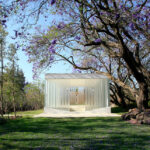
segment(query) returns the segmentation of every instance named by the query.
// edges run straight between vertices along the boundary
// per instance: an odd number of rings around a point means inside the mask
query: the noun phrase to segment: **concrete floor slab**
[[[47,117],[56,118],[60,118],[75,117],[117,117],[122,116],[117,114],[111,113],[94,113],[86,111],[84,112],[75,112],[61,113],[63,112],[59,113],[44,113],[33,116],[36,117]]]

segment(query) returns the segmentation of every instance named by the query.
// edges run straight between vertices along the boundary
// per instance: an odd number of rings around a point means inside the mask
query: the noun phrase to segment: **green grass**
[[[19,118],[15,120],[9,120],[4,124],[0,125],[0,150],[150,150],[150,126],[144,125],[133,125],[126,122],[120,120],[120,117],[96,118],[36,118],[32,118],[22,117],[24,118]]]
[[[41,110],[37,110],[25,111],[17,111],[17,116],[26,116],[24,117],[30,116],[31,117],[38,114],[43,113],[43,109],[39,109]],[[128,111],[120,107],[114,107],[112,108],[111,109],[112,114],[113,113],[122,114]],[[11,114],[10,112],[10,115],[14,115],[13,111]]]
[[[30,116],[31,117],[38,114],[43,113],[43,109],[38,110],[26,111],[19,111],[17,112],[17,116],[26,116],[24,117]],[[10,112],[10,115],[14,115],[13,111],[11,114]]]

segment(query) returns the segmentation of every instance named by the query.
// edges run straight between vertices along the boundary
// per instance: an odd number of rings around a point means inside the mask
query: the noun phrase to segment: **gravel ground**
[[[104,113],[92,112],[88,111],[80,112],[69,112],[63,111],[65,112],[61,111],[51,111],[53,112],[44,113],[33,116],[36,117],[49,117],[58,118],[73,117],[115,117],[120,116],[120,115],[112,113]]]

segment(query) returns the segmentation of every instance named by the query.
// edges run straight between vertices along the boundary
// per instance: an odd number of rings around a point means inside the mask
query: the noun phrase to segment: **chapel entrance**
[[[70,92],[69,96],[70,94],[70,111],[85,111],[85,91],[84,87],[71,87],[69,91]]]

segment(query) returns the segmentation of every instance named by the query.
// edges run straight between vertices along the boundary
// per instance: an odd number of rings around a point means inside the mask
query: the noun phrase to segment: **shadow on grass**
[[[25,150],[29,149],[34,150],[49,150],[64,149],[68,149],[68,150],[72,149],[79,150],[77,149],[85,150],[92,149],[90,150],[108,149],[106,150],[113,149],[125,150],[128,149],[143,150],[150,149],[150,127],[145,125],[143,126],[138,126],[129,124],[120,120],[117,116],[116,118],[64,118],[60,119],[50,118],[22,118],[15,120],[10,120],[5,124],[0,126],[0,149],[20,149]]]
[[[124,113],[128,111],[128,109],[126,109],[119,107],[112,107],[111,109],[111,113]]]
[[[128,105],[126,108],[118,107],[120,106],[112,107],[111,109],[112,114],[113,113],[117,113],[122,114],[127,112],[131,109],[136,108],[136,104],[132,104]]]

